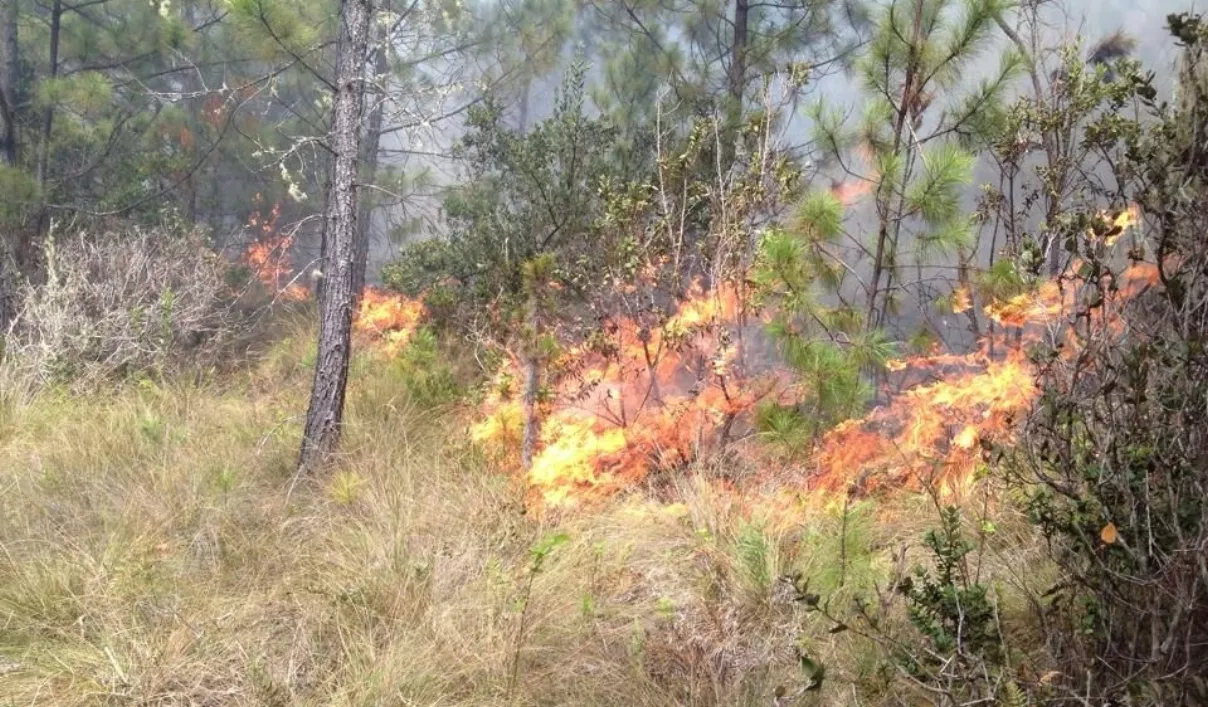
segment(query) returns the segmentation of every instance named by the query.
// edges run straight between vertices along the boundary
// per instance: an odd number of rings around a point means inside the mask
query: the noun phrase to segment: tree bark
[[[735,0],[733,24],[734,28],[733,42],[730,53],[730,63],[728,75],[728,104],[726,108],[726,132],[722,147],[723,152],[721,168],[728,171],[735,159],[743,114],[747,72],[747,57],[749,6],[749,0]]]
[[[18,38],[19,4],[18,0],[5,0],[3,19],[3,35],[2,39],[3,64],[0,68],[0,110],[3,114],[4,126],[4,158],[9,165],[15,165],[19,157],[19,150],[16,125],[17,121],[16,101],[19,84],[19,49]]]
[[[885,180],[878,187],[877,202],[880,210],[877,240],[869,289],[865,327],[870,330],[877,327],[881,321],[877,316],[877,299],[887,260],[896,261],[896,253],[886,251],[890,241],[890,222],[895,216],[891,210],[892,194],[884,194]],[[923,14],[923,0],[915,0],[912,27],[912,37],[908,48],[901,95],[895,122],[892,151],[895,155],[901,150],[907,119],[916,94],[920,88],[914,85],[917,78]],[[900,213],[899,215],[895,228],[900,228]]]
[[[40,187],[44,187],[48,177],[49,145],[53,123],[54,111],[53,104],[48,104],[43,111],[36,169],[36,177]],[[54,0],[51,11],[49,56],[47,80],[52,81],[58,76],[59,64],[58,58],[61,23],[63,12],[62,0]]]
[[[524,410],[524,420],[521,456],[522,468],[527,471],[531,468],[535,452],[539,424],[537,406],[537,399],[540,383],[540,366],[537,355],[534,351],[527,358],[525,363],[526,371],[526,381],[523,400]]]
[[[531,467],[535,452],[540,426],[537,403],[540,388],[541,368],[540,339],[541,333],[540,298],[541,276],[535,276],[531,282],[526,320],[525,362],[526,378],[523,401],[524,411],[524,421],[521,454],[522,468],[527,472]]]
[[[358,300],[365,286],[367,271],[367,261],[370,244],[373,206],[371,198],[360,198],[353,286],[354,297]],[[384,116],[383,99],[379,96],[370,114],[363,148],[362,181],[371,184],[376,180],[379,157],[380,142]],[[387,44],[389,40],[387,27],[381,26],[375,39],[377,44],[373,64],[372,84],[385,95],[386,91],[382,84],[386,79],[389,69]]]
[[[35,277],[39,275],[38,261],[43,240],[47,237],[51,227],[47,185],[49,178],[50,145],[54,115],[54,102],[49,102],[42,112],[35,168],[35,176],[39,189],[39,205],[33,229],[23,229],[23,238],[18,254],[25,277]],[[61,30],[61,22],[64,10],[62,0],[54,0],[51,11],[47,81],[55,81],[59,71],[59,49]]]
[[[518,121],[518,132],[523,135],[528,132],[530,107],[532,77],[530,73],[524,80],[521,92]]]
[[[0,116],[3,120],[3,154],[6,165],[16,166],[19,158],[17,129],[17,118],[16,101],[19,84],[19,56],[18,33],[19,9],[18,0],[5,0],[2,19],[3,27],[0,43]],[[21,237],[10,228],[0,235],[0,340],[6,334],[16,310],[16,296],[21,268],[20,261]]]
[[[299,473],[313,471],[329,463],[337,450],[341,436],[350,351],[354,295],[353,289],[358,217],[357,177],[364,89],[364,61],[367,47],[371,9],[368,0],[340,0],[340,30],[337,45],[335,88],[329,137],[332,154],[327,202],[325,209],[325,259],[322,270],[324,281],[319,302],[320,318],[317,361],[299,461]]]

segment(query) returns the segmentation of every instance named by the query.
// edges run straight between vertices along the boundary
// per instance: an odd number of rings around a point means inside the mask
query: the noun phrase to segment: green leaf
[[[825,677],[825,666],[820,662],[816,661],[809,656],[803,653],[799,653],[799,663],[803,674],[807,681],[805,688],[808,691],[815,691],[821,688]]]
[[[535,568],[539,568],[542,563],[549,555],[555,549],[569,540],[569,535],[565,533],[561,533],[551,534],[544,537],[530,548],[530,554]]]

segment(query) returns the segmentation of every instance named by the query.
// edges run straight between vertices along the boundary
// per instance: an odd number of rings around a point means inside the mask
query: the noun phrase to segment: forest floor
[[[418,410],[393,367],[359,359],[352,374],[344,457],[336,471],[302,480],[293,475],[309,376],[309,335],[301,329],[222,381],[129,384],[110,394],[81,397],[43,395],[31,403],[0,405],[0,705],[610,705],[887,705],[891,670],[879,645],[809,609],[787,577],[797,574],[837,613],[888,585],[908,545],[910,561],[927,559],[918,545],[937,517],[929,499],[914,496],[889,503],[823,504],[789,519],[711,481],[706,463],[671,482],[658,500],[639,490],[587,511],[557,515],[526,513],[516,479],[491,467],[468,444],[464,410]],[[986,572],[1000,578],[1000,610],[1014,612],[1012,583],[1038,584],[1039,548],[1022,522],[1000,517]],[[827,667],[824,689],[810,692],[798,651]],[[777,691],[803,698],[781,702]]]

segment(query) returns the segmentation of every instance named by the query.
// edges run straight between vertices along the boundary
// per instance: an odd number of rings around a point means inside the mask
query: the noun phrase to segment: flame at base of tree
[[[277,299],[288,301],[303,301],[311,298],[310,290],[299,283],[290,252],[294,242],[293,236],[279,232],[278,223],[281,213],[280,204],[274,204],[266,216],[259,207],[261,197],[257,194],[255,202],[257,206],[248,218],[248,227],[255,234],[255,238],[242,255],[239,261],[249,269],[256,280]],[[422,301],[369,285],[362,292],[354,319],[354,332],[360,341],[390,356],[397,355],[411,340],[425,313]]]

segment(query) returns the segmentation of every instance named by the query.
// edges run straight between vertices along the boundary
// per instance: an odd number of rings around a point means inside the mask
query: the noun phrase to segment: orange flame
[[[249,216],[248,226],[258,233],[255,241],[248,247],[241,260],[251,271],[253,275],[267,290],[288,301],[299,301],[307,299],[309,295],[307,288],[293,281],[294,270],[289,253],[294,241],[293,235],[278,233],[277,225],[280,215],[280,203],[273,205],[267,218],[263,216],[258,208]],[[258,203],[261,198],[259,194],[255,197]]]
[[[650,327],[624,316],[610,322],[608,347],[575,346],[542,366],[551,378],[538,406],[539,432],[525,479],[534,499],[543,507],[569,507],[609,496],[688,463],[749,431],[748,414],[759,401],[793,402],[797,392],[785,370],[753,375],[747,368],[736,326],[743,303],[740,291],[725,286],[709,294],[697,289],[660,326]],[[839,424],[817,441],[805,486],[832,498],[835,492],[933,488],[943,495],[963,495],[972,487],[992,445],[1009,442],[1038,397],[1037,371],[1023,345],[1042,336],[1064,336],[1067,356],[1077,351],[1076,333],[1066,323],[1086,285],[1127,300],[1158,282],[1158,268],[1154,264],[1137,263],[1118,274],[1114,290],[1069,275],[1008,299],[987,303],[980,312],[996,325],[975,351],[965,354],[933,350],[930,354],[891,362],[887,365],[898,384],[921,375],[922,379],[865,415]],[[516,382],[525,379],[518,359],[504,372],[484,406],[484,417],[472,429],[473,438],[515,462],[523,435],[526,414]],[[958,313],[973,310],[973,293],[963,284],[952,292],[952,309]],[[1094,309],[1090,320],[1123,326],[1118,306]],[[1130,209],[1109,220],[1125,227],[1138,222],[1139,212]]]
[[[961,285],[954,290],[952,296],[952,310],[954,314],[960,314],[965,312],[972,308],[972,298],[969,288],[965,285]]]
[[[909,370],[948,371],[937,380],[912,387],[862,418],[843,422],[824,437],[816,455],[814,487],[830,491],[851,490],[865,492],[887,487],[917,489],[927,485],[946,495],[960,494],[970,487],[983,460],[983,445],[1011,441],[1018,422],[1027,414],[1037,397],[1036,369],[1020,346],[1043,331],[1059,334],[1058,326],[1074,309],[1080,288],[1088,284],[1076,276],[1067,276],[1001,302],[992,302],[983,309],[986,316],[1003,328],[996,340],[984,339],[977,351],[964,355],[941,353],[890,363],[890,371],[901,372]],[[1119,273],[1116,293],[1088,313],[1090,322],[1104,324],[1107,331],[1122,335],[1126,323],[1116,302],[1129,300],[1160,281],[1156,264],[1138,262]],[[1064,332],[1065,356],[1073,356],[1080,348],[1076,330],[1066,327]],[[1138,212],[1132,208],[1111,220],[1115,224],[1138,222]],[[959,287],[952,299],[964,303],[966,296]],[[996,349],[1006,354],[995,358],[990,352]],[[1076,274],[1082,268],[1076,261],[1071,268]]]
[[[1140,207],[1136,204],[1132,204],[1117,214],[1110,217],[1103,215],[1108,227],[1105,233],[1101,234],[1097,233],[1092,229],[1088,234],[1091,240],[1097,240],[1101,237],[1105,245],[1109,247],[1113,246],[1128,229],[1139,224],[1141,219]]]
[[[850,206],[859,201],[862,197],[871,192],[873,184],[873,181],[862,179],[847,181],[836,181],[832,183],[830,190],[831,194],[841,203],[846,206]]]
[[[552,399],[541,411],[539,444],[525,478],[539,503],[547,507],[572,506],[631,487],[658,471],[680,467],[727,440],[742,414],[783,387],[773,376],[761,379],[746,376],[738,362],[738,343],[729,339],[742,305],[738,291],[728,286],[707,294],[698,287],[680,304],[676,313],[657,327],[644,327],[634,319],[623,317],[611,322],[607,348],[572,347],[551,366],[574,368],[555,384]],[[486,417],[471,429],[473,439],[504,451],[515,450],[523,434],[524,414],[519,392],[512,389],[511,382],[522,379],[518,362],[504,372],[495,394],[486,403]]]
[[[382,351],[388,355],[397,355],[399,351],[409,343],[425,312],[422,300],[411,299],[400,294],[374,287],[366,287],[361,296],[360,303],[354,322],[354,332],[364,340],[380,345]]]
[[[982,458],[981,442],[1007,441],[1020,414],[1027,410],[1035,397],[1034,371],[1020,351],[1014,351],[1003,361],[992,361],[980,371],[963,372],[941,380],[912,388],[863,418],[842,423],[823,438],[816,460],[818,472],[816,487],[832,491],[842,491],[852,484],[862,493],[884,487],[917,489],[929,483],[946,492],[960,492],[973,478],[973,473]],[[979,365],[972,356],[969,365]]]

